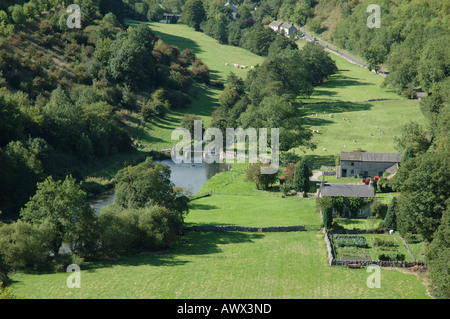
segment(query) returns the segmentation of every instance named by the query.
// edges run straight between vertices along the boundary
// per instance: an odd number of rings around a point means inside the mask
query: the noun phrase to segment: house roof
[[[274,21],[269,24],[271,26],[278,27],[282,25],[284,23],[280,21]]]
[[[333,196],[341,195],[345,197],[350,197],[355,196],[367,198],[368,197],[375,197],[375,191],[373,187],[369,185],[360,185],[338,184],[322,184],[319,191],[320,196],[330,196],[335,197]]]
[[[290,29],[292,28],[296,29],[295,28],[293,25],[293,24],[286,23],[282,23],[280,26],[280,28]]]
[[[341,152],[341,160],[347,161],[351,161],[374,162],[383,162],[396,163],[400,163],[403,154],[397,153],[380,153],[358,152]]]

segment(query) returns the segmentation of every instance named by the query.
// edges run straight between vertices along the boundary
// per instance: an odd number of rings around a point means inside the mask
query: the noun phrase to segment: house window
[[[351,162],[351,166],[354,166],[354,162]]]
[[[351,170],[351,174],[354,174],[354,170]]]

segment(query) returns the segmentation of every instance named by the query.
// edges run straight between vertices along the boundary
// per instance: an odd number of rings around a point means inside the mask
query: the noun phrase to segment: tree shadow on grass
[[[333,155],[317,155],[313,154],[311,155],[305,155],[306,159],[308,163],[312,163],[315,165],[334,166],[335,166],[335,156]]]
[[[257,240],[263,238],[264,234],[237,232],[231,232],[226,231],[222,232],[187,232],[178,238],[178,243],[174,245],[171,249],[164,250],[156,252],[146,252],[135,255],[121,257],[116,260],[97,261],[81,265],[82,271],[94,272],[99,269],[104,268],[108,268],[118,266],[141,266],[145,265],[152,266],[176,266],[185,265],[190,260],[183,260],[183,256],[207,255],[212,254],[217,254],[223,251],[218,245],[246,243],[253,243]]]
[[[258,233],[234,232],[225,231],[223,232],[186,232],[184,235],[177,238],[178,242],[171,248],[166,250],[147,252],[143,252],[138,254],[120,257],[116,259],[98,260],[82,263],[79,270],[92,273],[104,268],[111,268],[119,266],[129,267],[136,266],[157,266],[173,267],[185,265],[191,260],[183,260],[183,256],[190,256],[216,254],[221,253],[222,249],[218,245],[249,243],[253,243],[266,235]],[[54,274],[55,272],[48,267],[44,267],[39,269],[26,269],[21,272],[33,275]],[[18,283],[18,281],[13,281],[13,283]]]
[[[204,204],[200,204],[195,202],[191,202],[190,207],[191,210],[209,210],[218,209],[219,207],[215,205]]]
[[[371,83],[364,82],[357,78],[346,76],[342,74],[336,74],[331,77],[329,81],[323,83],[319,88],[335,88],[344,87],[357,86],[361,86],[374,85]]]
[[[324,120],[321,117],[327,116],[328,118],[323,121],[325,124],[331,120],[327,120],[334,118],[334,114],[338,113],[349,112],[368,111],[371,109],[372,105],[368,103],[360,103],[345,101],[347,102],[330,102],[311,104],[305,104],[303,108],[305,114],[318,114],[317,120],[318,119]],[[314,119],[312,116],[310,120]],[[332,117],[329,116],[332,115]]]

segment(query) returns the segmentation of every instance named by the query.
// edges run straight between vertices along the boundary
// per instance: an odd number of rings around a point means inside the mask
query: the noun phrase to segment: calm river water
[[[218,173],[226,171],[230,168],[228,164],[221,164],[215,163],[211,164],[203,163],[194,163],[190,164],[186,163],[175,164],[171,159],[159,161],[167,165],[171,168],[171,181],[177,186],[184,187],[190,190],[194,194],[198,193],[205,182]],[[109,205],[114,202],[114,190],[111,190],[91,200],[90,203],[93,207],[96,213],[99,213],[101,208]]]

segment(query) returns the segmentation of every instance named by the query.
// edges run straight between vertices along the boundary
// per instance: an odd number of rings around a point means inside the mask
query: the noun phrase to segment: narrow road
[[[300,29],[303,34],[304,35],[300,38],[309,41],[314,42],[322,46],[327,50],[341,57],[354,64],[367,69],[368,67],[367,63],[347,53],[340,51],[337,49],[321,41],[312,35],[308,33],[304,30]],[[387,76],[388,72],[384,70],[379,70],[378,73],[383,76]]]
[[[328,51],[334,54],[343,58],[349,62],[364,68],[368,69],[368,64],[365,62],[347,53],[340,51],[326,43],[323,42],[318,39],[304,30],[300,28],[300,30],[304,35],[300,38],[308,41],[315,42],[324,47]],[[419,89],[413,88],[416,92],[419,99],[426,98],[427,94]],[[378,74],[385,77],[390,73],[386,70],[382,69],[378,70]]]

